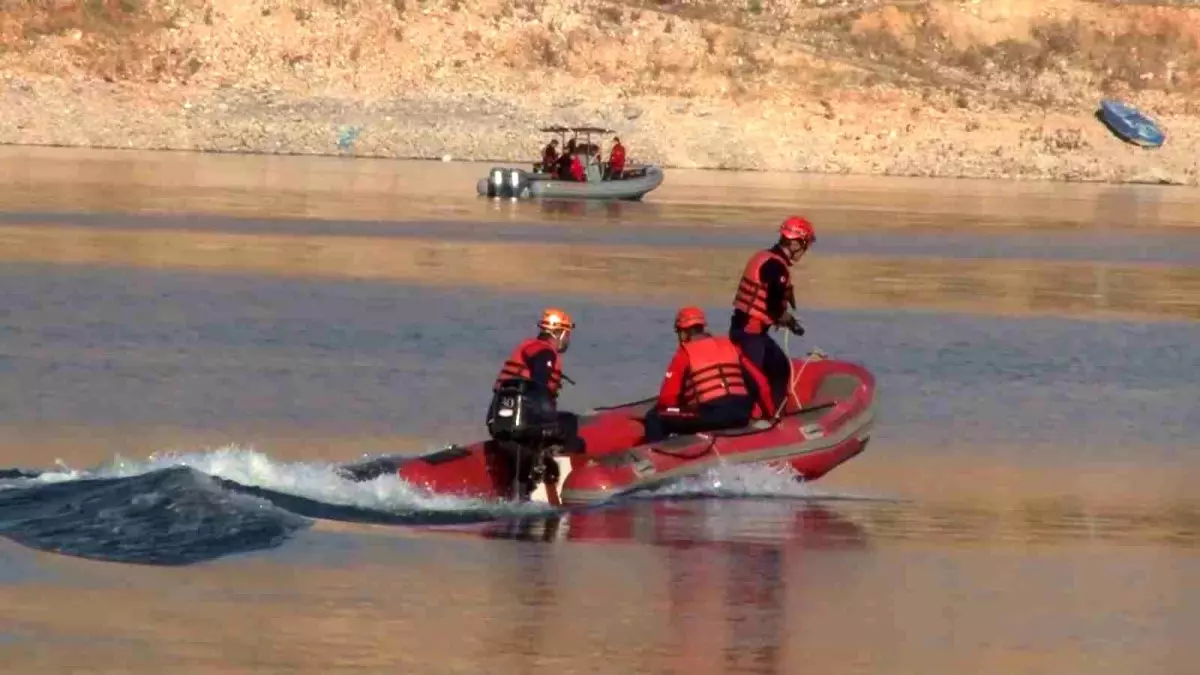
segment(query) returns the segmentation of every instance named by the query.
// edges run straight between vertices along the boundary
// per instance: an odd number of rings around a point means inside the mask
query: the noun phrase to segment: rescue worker
[[[800,337],[805,331],[791,311],[796,305],[790,268],[815,244],[815,230],[807,219],[794,215],[784,220],[780,226],[778,242],[770,248],[756,252],[747,262],[734,297],[729,335],[749,360],[768,379],[772,403],[771,414],[786,401],[791,367],[788,356],[767,332],[772,327],[785,328]]]
[[[677,313],[674,324],[679,346],[664,376],[655,410],[646,417],[646,439],[652,441],[673,433],[690,433],[748,426],[753,417],[759,390],[748,370],[750,366],[734,344],[726,337],[713,336],[707,332],[706,318],[701,308],[684,307]]]
[[[572,154],[570,158],[569,171],[570,180],[578,182],[587,182],[586,172],[578,154]],[[560,180],[565,180],[568,176],[560,176]]]
[[[557,308],[546,308],[540,317],[538,335],[519,344],[505,362],[496,379],[487,416],[487,428],[498,452],[492,456],[508,466],[505,471],[519,487],[521,499],[533,492],[539,482],[549,485],[558,484],[559,468],[552,456],[553,451],[569,454],[584,452],[585,444],[578,434],[579,420],[575,414],[557,411],[557,402],[562,380],[571,381],[563,374],[560,355],[567,351],[575,324],[567,313]]]
[[[608,180],[614,180],[622,178],[626,159],[625,148],[618,137],[613,137],[614,144],[611,149],[605,178]]]
[[[568,140],[562,155],[558,157],[556,165],[556,177],[560,180],[573,180],[572,169],[573,159],[577,150],[577,143],[575,137]],[[576,157],[575,161],[578,161]]]
[[[542,167],[545,172],[554,174],[559,157],[557,148],[558,144],[558,139],[552,139],[543,149]]]
[[[566,312],[557,308],[546,308],[540,317],[538,335],[519,344],[503,365],[494,383],[492,401],[489,407],[487,423],[493,439],[513,440],[526,444],[538,444],[543,441],[562,446],[564,452],[582,452],[582,440],[578,438],[578,417],[571,413],[557,411],[557,401],[564,377],[560,355],[567,351],[575,324]],[[505,415],[504,407],[517,404],[522,407]],[[505,401],[515,397],[521,400]]]

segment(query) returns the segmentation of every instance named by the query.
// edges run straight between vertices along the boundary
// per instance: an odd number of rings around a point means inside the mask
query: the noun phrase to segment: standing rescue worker
[[[538,335],[519,344],[504,363],[493,386],[493,397],[488,411],[487,426],[494,440],[514,440],[520,444],[538,445],[541,441],[563,446],[563,452],[583,452],[583,445],[578,436],[578,416],[557,410],[557,400],[564,377],[560,355],[567,351],[575,324],[565,311],[555,308],[546,308],[540,317]]]
[[[554,174],[556,170],[556,166],[558,161],[558,139],[552,139],[543,149],[542,169],[547,173]]]
[[[790,216],[780,225],[778,242],[770,248],[756,252],[747,262],[734,297],[729,335],[749,360],[769,381],[772,406],[767,413],[773,415],[776,408],[786,402],[788,381],[791,370],[789,359],[780,347],[767,333],[770,327],[788,328],[795,335],[802,336],[805,331],[789,309],[796,306],[790,268],[815,242],[815,230],[808,220],[800,216]]]
[[[611,150],[605,178],[608,180],[617,180],[622,178],[626,159],[626,155],[625,148],[618,137],[613,137],[614,144]]]
[[[676,315],[674,326],[679,346],[664,376],[654,413],[646,417],[646,439],[657,439],[673,433],[693,433],[701,431],[743,427],[749,424],[754,415],[759,388],[750,376],[745,358],[728,338],[713,336],[706,331],[707,322],[703,311],[695,307],[683,307]]]

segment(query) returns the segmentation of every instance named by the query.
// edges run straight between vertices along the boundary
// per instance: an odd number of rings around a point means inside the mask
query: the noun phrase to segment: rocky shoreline
[[[1119,141],[1084,109],[1076,112],[997,111],[957,106],[953,102],[907,101],[904,91],[881,91],[875,101],[820,101],[782,109],[660,97],[558,102],[485,94],[435,93],[369,102],[339,98],[305,97],[280,91],[226,88],[202,90],[179,87],[154,87],[10,75],[0,76],[0,144],[283,154],[319,154],[412,159],[450,159],[520,163],[533,162],[546,138],[536,128],[554,123],[603,125],[618,131],[634,160],[678,168],[1042,180],[1162,183],[1200,186],[1200,121],[1186,114],[1159,119],[1169,138],[1160,149],[1146,150]]]
[[[1101,6],[1072,0],[1000,0],[987,6],[938,0],[914,6],[862,1],[831,11],[823,0],[768,0],[750,15],[710,0],[690,0],[670,11],[642,2],[439,0],[359,0],[284,6],[273,0],[164,0],[114,17],[82,2],[65,14],[33,5],[0,15],[0,37],[14,47],[0,52],[0,144],[470,160],[523,163],[535,161],[546,138],[537,128],[554,124],[606,126],[620,135],[633,160],[675,168],[1009,179],[1200,184],[1200,126],[1194,73],[1182,50],[1200,39],[1200,13]],[[1120,141],[1094,117],[1095,106],[1111,90],[1158,121],[1168,138],[1159,149],[1142,149]]]

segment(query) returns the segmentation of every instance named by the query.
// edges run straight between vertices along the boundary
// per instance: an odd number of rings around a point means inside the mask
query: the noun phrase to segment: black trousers
[[[729,336],[750,362],[754,364],[767,379],[771,390],[771,399],[773,408],[777,408],[785,402],[788,395],[790,372],[790,360],[779,344],[766,333],[759,334],[749,333],[740,328],[730,327]]]
[[[729,397],[700,406],[695,416],[660,415],[657,410],[653,410],[644,417],[646,442],[654,442],[662,440],[671,434],[686,434],[744,427],[751,422],[754,400],[751,396]]]

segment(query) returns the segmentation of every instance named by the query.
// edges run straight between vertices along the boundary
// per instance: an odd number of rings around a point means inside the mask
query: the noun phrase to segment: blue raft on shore
[[[1129,143],[1146,148],[1157,148],[1163,144],[1166,137],[1157,124],[1133,107],[1120,101],[1109,99],[1101,100],[1097,116],[1116,136]]]

